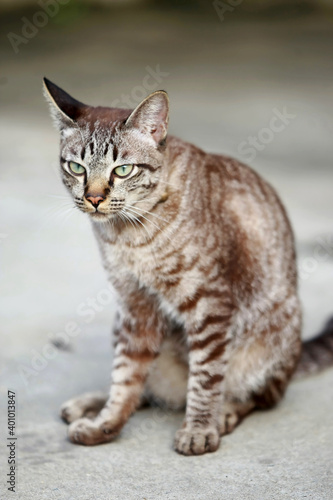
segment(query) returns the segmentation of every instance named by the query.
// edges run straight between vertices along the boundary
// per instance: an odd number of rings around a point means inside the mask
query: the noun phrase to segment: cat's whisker
[[[55,224],[58,226],[62,227],[64,223],[68,222],[67,221],[74,212],[73,208],[77,208],[72,205],[71,206],[66,208],[62,207],[55,207],[58,211],[54,213],[44,213],[44,216],[39,228],[39,231],[44,231],[45,229],[50,227],[50,220]]]
[[[62,195],[50,194],[46,194],[46,196],[51,198],[67,200],[71,200],[72,198],[68,195]]]
[[[138,216],[143,218],[144,219],[148,222],[149,222],[155,227],[162,233],[162,229],[154,222],[149,219],[142,214],[138,212],[137,212],[132,208],[128,208],[128,210],[133,212],[134,213]],[[168,234],[167,234],[165,230],[163,233],[170,242],[172,245],[172,241]]]
[[[130,220],[129,219],[128,215],[124,209],[125,208],[122,208],[119,213],[120,214],[124,216],[126,220]]]
[[[67,212],[65,216],[61,221],[60,223],[60,227],[62,228],[67,224],[68,220],[72,217],[74,212],[73,211],[71,212]]]
[[[129,213],[131,214],[127,214],[129,215],[134,219],[144,228],[148,235],[150,241],[152,239],[152,235],[149,232],[147,228],[143,222],[139,219],[132,213]]]
[[[71,199],[67,198],[65,199],[60,199],[55,201],[57,202],[53,205],[48,207],[49,210],[51,210],[55,208],[63,207],[64,206],[73,205],[73,201]]]
[[[201,280],[200,279],[192,277],[187,276],[187,279],[190,279],[192,281],[199,282],[200,284]],[[158,261],[158,256],[155,255],[155,253],[152,248],[150,249],[153,255],[154,259],[157,264]],[[177,250],[174,245],[172,241],[168,235],[166,235],[166,236],[174,249]],[[140,222],[142,222],[141,221],[136,218],[137,221]],[[140,216],[142,214],[136,214]],[[151,222],[150,220],[149,222]]]
[[[130,223],[135,230],[138,235],[138,229],[136,225],[129,214],[123,209],[122,208],[121,212],[124,216]]]
[[[61,222],[62,222],[62,227],[66,222],[67,224],[68,220],[76,213],[75,209],[76,210],[80,211],[79,210],[75,205],[67,209]]]
[[[152,224],[158,231],[162,232],[162,230],[159,226],[149,219],[142,214],[136,211],[131,208],[128,208],[128,211],[131,213],[135,213],[139,218],[143,218],[144,219],[148,222]]]
[[[150,251],[154,260],[157,265],[159,261],[159,257],[156,253],[152,247],[150,247]],[[136,221],[142,225],[146,230],[148,232],[148,230],[142,222],[132,214],[125,213],[131,218],[133,217],[135,220]],[[197,278],[187,276],[186,280],[187,279],[189,279],[196,282],[201,283],[201,280]],[[172,241],[170,240],[172,247],[176,250]],[[148,233],[149,239],[150,237],[151,239],[151,235]]]
[[[167,223],[169,223],[169,221],[162,217],[157,214],[154,214],[153,212],[146,210],[143,209],[132,205],[126,205],[130,208],[134,209],[139,210],[145,213],[153,216]]]
[[[126,220],[121,212],[118,212],[118,215],[123,222],[126,223]]]
[[[133,218],[136,222],[142,226],[148,235],[149,240],[150,239],[152,238],[151,234],[150,234],[148,229],[143,222],[132,214],[128,214],[128,216]]]
[[[148,222],[149,222],[160,231],[162,231],[162,229],[155,223],[149,219],[139,212],[138,212],[132,208],[127,207],[129,211],[134,213],[138,216],[143,218],[144,219]]]
[[[103,221],[103,226],[108,228],[109,229],[110,225],[113,231],[114,228],[114,223],[113,218],[109,218],[105,221]]]
[[[57,206],[50,207],[46,210],[45,211],[42,216],[42,228],[44,223],[49,223],[50,219],[50,218],[55,220],[56,222],[61,217],[68,213],[67,212],[71,211],[73,207],[73,203],[67,203],[64,205],[63,203],[61,206],[57,205]]]

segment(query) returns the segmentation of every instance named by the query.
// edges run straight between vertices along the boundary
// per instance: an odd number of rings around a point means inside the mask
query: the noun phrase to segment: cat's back
[[[185,201],[183,207],[192,225],[202,236],[202,241],[210,241],[213,237],[215,248],[219,249],[220,258],[225,264],[229,281],[249,284],[249,288],[257,279],[268,290],[273,282],[278,286],[286,284],[296,286],[296,269],[293,233],[284,207],[274,188],[250,167],[231,157],[206,153],[198,148],[174,138],[171,144],[175,170],[183,181]]]
[[[284,241],[293,240],[293,234],[286,210],[279,196],[274,188],[262,177],[257,172],[247,165],[231,157],[213,154],[207,156],[206,170],[210,171],[210,163],[212,162],[216,176],[218,176],[222,187],[221,205],[222,211],[226,214],[248,233],[254,235],[261,232],[264,239],[276,235],[280,235],[280,247]]]
[[[173,179],[177,178],[180,183],[187,183],[190,187],[188,194],[189,201],[188,208],[193,207],[196,211],[200,208],[218,216],[214,220],[238,219],[242,226],[260,229],[260,226],[269,232],[279,230],[292,238],[292,231],[286,211],[275,189],[254,170],[236,159],[228,156],[208,153],[191,144],[174,137],[169,138],[169,154]]]
[[[278,287],[296,287],[296,265],[294,237],[290,222],[283,203],[274,188],[256,172],[248,166],[233,158],[219,155],[211,155],[223,185],[223,193],[221,199],[221,211],[228,234],[229,246],[229,256],[234,256],[229,260],[230,278],[234,281],[238,279],[242,281],[247,272],[245,268],[254,270],[252,278],[258,277],[261,283],[266,282],[267,290],[272,288],[273,283]],[[234,268],[232,265],[233,257],[235,264]],[[208,168],[210,160],[208,157]]]

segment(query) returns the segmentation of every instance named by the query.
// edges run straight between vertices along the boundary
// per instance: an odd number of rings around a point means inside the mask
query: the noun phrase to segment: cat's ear
[[[143,133],[151,136],[156,144],[161,144],[165,139],[167,134],[169,111],[169,99],[167,93],[161,90],[162,91],[157,91],[151,94],[138,105],[126,121],[126,126],[130,127],[134,127],[138,129]]]
[[[77,119],[81,116],[82,112],[87,106],[73,98],[63,90],[49,80],[45,78],[43,79],[44,85],[44,95],[50,106],[51,115],[53,118],[58,129],[61,131],[67,128],[75,127]]]

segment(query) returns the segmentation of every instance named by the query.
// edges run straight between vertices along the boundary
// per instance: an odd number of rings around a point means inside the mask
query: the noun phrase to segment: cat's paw
[[[177,452],[184,455],[200,455],[209,452],[213,452],[217,450],[219,446],[220,438],[218,430],[212,427],[206,429],[198,428],[184,428],[177,431],[174,442],[174,447]]]
[[[112,425],[108,422],[100,422],[99,419],[93,420],[86,418],[81,418],[71,423],[68,429],[68,434],[69,438],[73,443],[90,446],[109,442],[115,438],[120,432],[120,428]]]
[[[83,417],[86,417],[91,419],[96,417],[99,413],[105,404],[107,399],[107,396],[99,392],[94,393],[86,393],[79,396],[71,399],[67,401],[61,406],[60,413],[61,418],[67,423],[71,423]]]

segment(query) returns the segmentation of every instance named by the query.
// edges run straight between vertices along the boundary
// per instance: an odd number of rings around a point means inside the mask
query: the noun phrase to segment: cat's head
[[[168,97],[166,92],[158,91],[151,94],[133,110],[88,106],[76,100],[49,80],[44,79],[44,92],[51,108],[51,113],[61,134],[60,149],[60,164],[62,180],[72,195],[75,203],[80,210],[89,214],[94,220],[104,221],[112,219],[123,220],[134,214],[133,208],[137,203],[141,210],[148,209],[157,202],[163,188],[159,183],[166,146],[166,140],[168,121]]]

